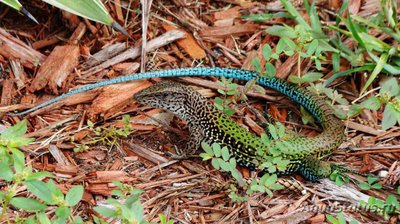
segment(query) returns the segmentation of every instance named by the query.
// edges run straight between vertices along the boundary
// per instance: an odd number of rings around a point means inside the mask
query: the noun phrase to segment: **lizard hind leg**
[[[332,172],[332,167],[330,163],[325,161],[321,161],[320,159],[310,156],[302,160],[302,162],[299,168],[298,172],[308,180],[314,182],[320,179],[328,177],[333,171]]]

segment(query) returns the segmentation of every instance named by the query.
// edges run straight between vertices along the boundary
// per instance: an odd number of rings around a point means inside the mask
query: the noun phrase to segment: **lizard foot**
[[[179,160],[182,160],[186,159],[200,157],[197,155],[192,154],[194,153],[188,153],[189,150],[182,150],[175,146],[174,146],[176,153],[176,154],[170,152],[166,152],[166,154],[170,156],[171,158]]]

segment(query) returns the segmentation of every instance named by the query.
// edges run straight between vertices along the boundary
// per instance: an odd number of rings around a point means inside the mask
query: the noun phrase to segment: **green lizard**
[[[312,114],[321,125],[324,131],[318,136],[311,138],[300,137],[290,139],[285,142],[285,148],[275,143],[275,147],[288,159],[292,161],[283,174],[291,174],[295,172],[301,172],[308,180],[316,180],[320,178],[328,176],[337,167],[328,163],[320,161],[321,158],[327,156],[343,142],[344,138],[344,127],[341,121],[335,117],[330,107],[325,101],[314,95],[305,89],[296,86],[277,78],[267,78],[259,77],[258,73],[246,70],[223,68],[185,68],[150,72],[119,77],[85,86],[79,89],[74,90],[38,105],[24,112],[8,115],[17,116],[29,113],[58,101],[69,96],[103,86],[130,81],[151,78],[164,78],[190,76],[211,76],[231,78],[247,81],[256,79],[258,84],[263,86],[272,88],[285,95],[302,106]],[[252,134],[225,116],[216,111],[208,101],[206,101],[189,88],[185,90],[188,97],[197,98],[183,105],[182,109],[175,109],[174,113],[185,119],[183,115],[190,116],[186,113],[193,113],[193,121],[187,120],[193,132],[192,135],[203,134],[205,139],[212,140],[217,140],[231,146],[231,153],[237,157],[240,164],[255,169],[259,165],[261,161],[257,160],[256,153],[259,150],[266,152],[265,146],[258,137]],[[174,93],[166,89],[162,91],[155,91],[161,85],[157,85],[145,91],[156,93],[165,98],[172,100],[169,106],[173,106],[175,100],[179,100],[182,90],[182,85],[180,93]],[[200,138],[194,139],[189,143],[194,146],[199,144]],[[163,109],[168,109],[167,105],[164,105]],[[155,95],[150,98],[156,100]],[[167,97],[170,93],[172,97]],[[154,106],[160,107],[156,103]],[[192,123],[195,121],[201,123]],[[196,115],[198,119],[194,119]]]
[[[134,95],[134,100],[142,104],[149,106],[168,110],[187,122],[191,135],[186,150],[193,149],[197,149],[203,140],[209,144],[217,143],[228,147],[229,151],[234,155],[239,165],[248,167],[253,170],[258,168],[263,162],[257,152],[268,153],[269,150],[259,137],[250,132],[235,122],[226,115],[215,108],[213,104],[200,94],[193,89],[178,83],[168,81],[164,81],[153,85],[141,91]],[[314,181],[321,178],[326,177],[332,173],[332,167],[329,163],[321,161],[320,158],[328,155],[332,150],[340,145],[344,138],[344,127],[341,121],[334,116],[332,110],[322,99],[315,97],[314,101],[322,111],[322,126],[324,130],[321,134],[313,138],[299,137],[285,140],[285,145],[289,148],[279,148],[282,157],[291,160],[285,171],[278,173],[286,175],[298,172],[308,179]],[[270,146],[277,148],[277,144]]]

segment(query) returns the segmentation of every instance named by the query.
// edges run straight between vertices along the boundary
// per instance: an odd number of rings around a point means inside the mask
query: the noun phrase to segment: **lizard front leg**
[[[188,127],[189,125],[190,136],[186,146],[184,149],[180,149],[176,147],[175,148],[177,154],[170,154],[172,158],[177,159],[185,159],[198,156],[196,153],[197,149],[200,147],[201,143],[204,139],[205,135],[201,128],[196,127],[198,126],[191,125],[189,122]]]

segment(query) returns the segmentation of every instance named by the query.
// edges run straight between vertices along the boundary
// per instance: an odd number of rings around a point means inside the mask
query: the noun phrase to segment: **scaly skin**
[[[308,179],[313,180],[327,176],[331,171],[331,167],[318,159],[327,156],[336,148],[341,144],[344,138],[344,127],[340,120],[335,117],[327,104],[322,100],[305,89],[297,87],[278,78],[258,78],[257,83],[265,87],[272,88],[285,95],[295,102],[301,105],[315,117],[318,122],[322,125],[324,132],[313,138],[294,138],[288,141],[289,147],[280,147],[281,152],[294,162],[284,173],[289,174],[297,171],[303,173]],[[23,112],[9,115],[14,116],[24,115],[46,106],[50,105],[60,100],[72,95],[100,87],[118,83],[151,78],[163,78],[193,76],[210,76],[232,78],[247,81],[256,79],[258,73],[246,70],[223,68],[184,68],[177,69],[149,72],[120,77],[88,85],[54,98]],[[215,122],[214,131],[225,133],[233,138],[242,140],[243,145],[237,154],[243,157],[243,165],[247,165],[254,169],[254,166],[249,163],[255,162],[251,155],[257,149],[264,146],[251,134],[247,130],[238,129],[239,125],[222,116],[219,122]],[[209,134],[212,134],[210,129]],[[247,155],[250,155],[248,160]]]
[[[261,139],[238,124],[215,108],[209,101],[193,89],[178,83],[167,81],[163,81],[143,90],[134,95],[134,99],[140,103],[148,106],[165,109],[173,113],[183,120],[187,121],[191,135],[191,138],[186,149],[197,149],[203,140],[209,144],[217,143],[223,146],[227,146],[229,150],[234,156],[239,165],[255,169],[264,162],[262,157],[258,156],[257,152],[262,152],[262,154],[269,154],[267,145],[264,144]],[[286,170],[278,174],[288,174],[298,172],[308,179],[313,181],[328,176],[332,171],[330,164],[320,161],[321,157],[326,156],[340,144],[343,140],[343,133],[338,138],[338,132],[344,133],[343,125],[332,113],[332,112],[322,99],[316,97],[314,99],[317,106],[321,109],[320,116],[324,130],[321,134],[313,138],[297,137],[289,140],[285,140],[285,145],[289,148],[282,148],[277,144],[268,146],[280,150],[282,157],[291,161]],[[298,91],[307,91],[302,89]]]

